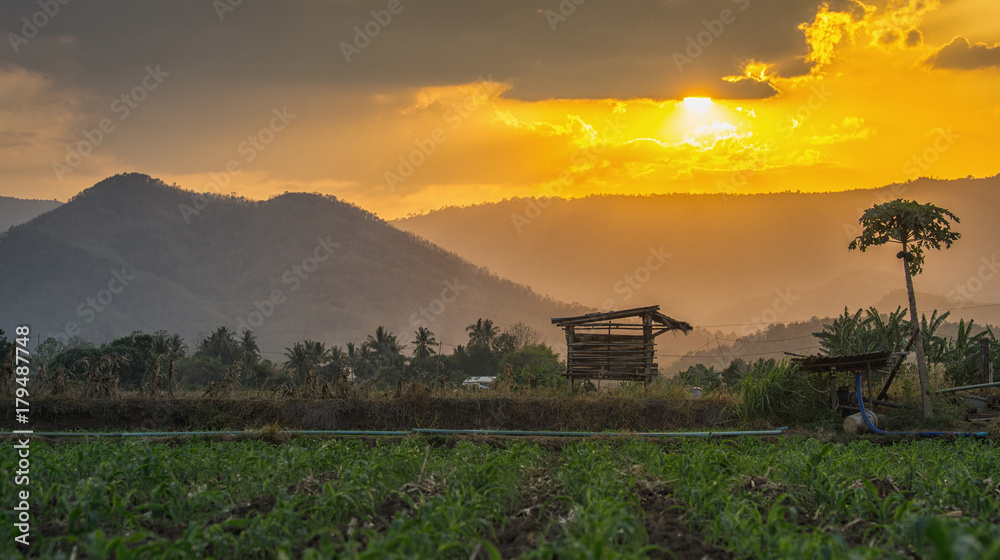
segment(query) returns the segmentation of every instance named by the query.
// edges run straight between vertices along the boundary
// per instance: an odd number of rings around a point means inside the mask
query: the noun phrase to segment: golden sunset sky
[[[1000,173],[1000,4],[994,0],[816,1],[811,0],[497,1],[350,0],[123,2],[104,0],[42,8],[43,3],[5,2],[0,8],[5,44],[0,50],[0,196],[64,200],[115,172],[138,171],[190,189],[265,198],[287,191],[328,192],[390,219],[450,205],[466,205],[521,196],[579,197],[592,194],[745,193],[873,188],[922,176],[952,178]]]

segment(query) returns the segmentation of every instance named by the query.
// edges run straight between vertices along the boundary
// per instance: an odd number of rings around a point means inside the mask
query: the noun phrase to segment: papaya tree
[[[884,245],[890,243],[899,244],[902,248],[895,256],[902,261],[910,314],[910,323],[913,329],[920,329],[920,323],[918,317],[912,278],[922,272],[925,256],[923,250],[949,248],[961,235],[951,230],[950,219],[959,224],[959,219],[952,212],[929,203],[923,204],[910,200],[899,199],[874,205],[863,213],[859,221],[863,232],[849,244],[849,250],[866,251],[869,247]],[[923,336],[917,336],[915,348],[922,399],[923,414],[926,418],[932,416],[928,370],[924,352]]]

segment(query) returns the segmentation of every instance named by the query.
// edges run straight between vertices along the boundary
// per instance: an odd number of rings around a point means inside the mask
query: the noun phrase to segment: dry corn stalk
[[[243,360],[245,350],[234,361],[227,370],[222,380],[210,383],[205,395],[211,397],[230,397],[241,385],[239,379],[241,372],[246,369]]]
[[[14,383],[15,373],[14,361],[15,352],[13,346],[10,353],[5,357],[0,365],[0,394],[6,397],[14,395]]]
[[[306,372],[305,378],[303,384],[303,394],[307,397],[315,397],[319,393],[320,387],[320,381],[318,376],[316,375],[314,366],[315,360],[310,365]]]
[[[128,355],[107,354],[101,357],[93,367],[89,369],[85,377],[84,389],[86,397],[113,398],[118,396],[118,371],[122,363],[128,363],[130,359]],[[85,358],[77,361],[87,363]]]
[[[149,396],[159,396],[164,387],[164,377],[161,372],[161,363],[164,357],[164,354],[159,354],[155,363],[153,373],[149,381],[144,388],[144,392]]]
[[[319,358],[314,358],[310,364],[305,376],[302,388],[302,395],[308,398],[333,398],[334,394],[329,384],[324,380],[320,379],[315,370],[315,365]]]
[[[65,393],[67,390],[69,382],[69,376],[67,371],[64,367],[60,367],[56,372],[52,379],[52,389],[51,391],[53,395],[57,395]]]
[[[173,389],[176,370],[175,369],[175,358],[172,354],[168,365],[167,384],[167,390],[170,397],[174,399],[174,393]]]
[[[335,398],[348,399],[352,399],[357,397],[357,391],[354,383],[350,381],[347,372],[342,369],[339,373],[337,382],[333,390],[333,395]]]

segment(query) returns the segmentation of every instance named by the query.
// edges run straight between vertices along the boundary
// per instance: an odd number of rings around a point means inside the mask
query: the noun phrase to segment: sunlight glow
[[[706,97],[687,97],[683,99],[682,104],[685,109],[697,112],[701,112],[710,108],[713,104],[712,98]]]
[[[692,133],[684,136],[682,140],[685,143],[699,150],[708,150],[716,148],[720,144],[729,141],[738,141],[752,136],[751,132],[740,133],[737,126],[731,123],[722,121],[715,121],[715,122],[697,127]]]

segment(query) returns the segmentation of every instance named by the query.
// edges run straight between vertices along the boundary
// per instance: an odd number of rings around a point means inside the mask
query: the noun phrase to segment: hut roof
[[[561,327],[587,325],[606,322],[633,317],[643,317],[648,313],[653,320],[663,326],[665,330],[680,330],[685,333],[692,331],[692,326],[686,322],[676,320],[659,312],[659,305],[606,312],[597,312],[579,316],[556,318],[551,319],[552,323]]]

